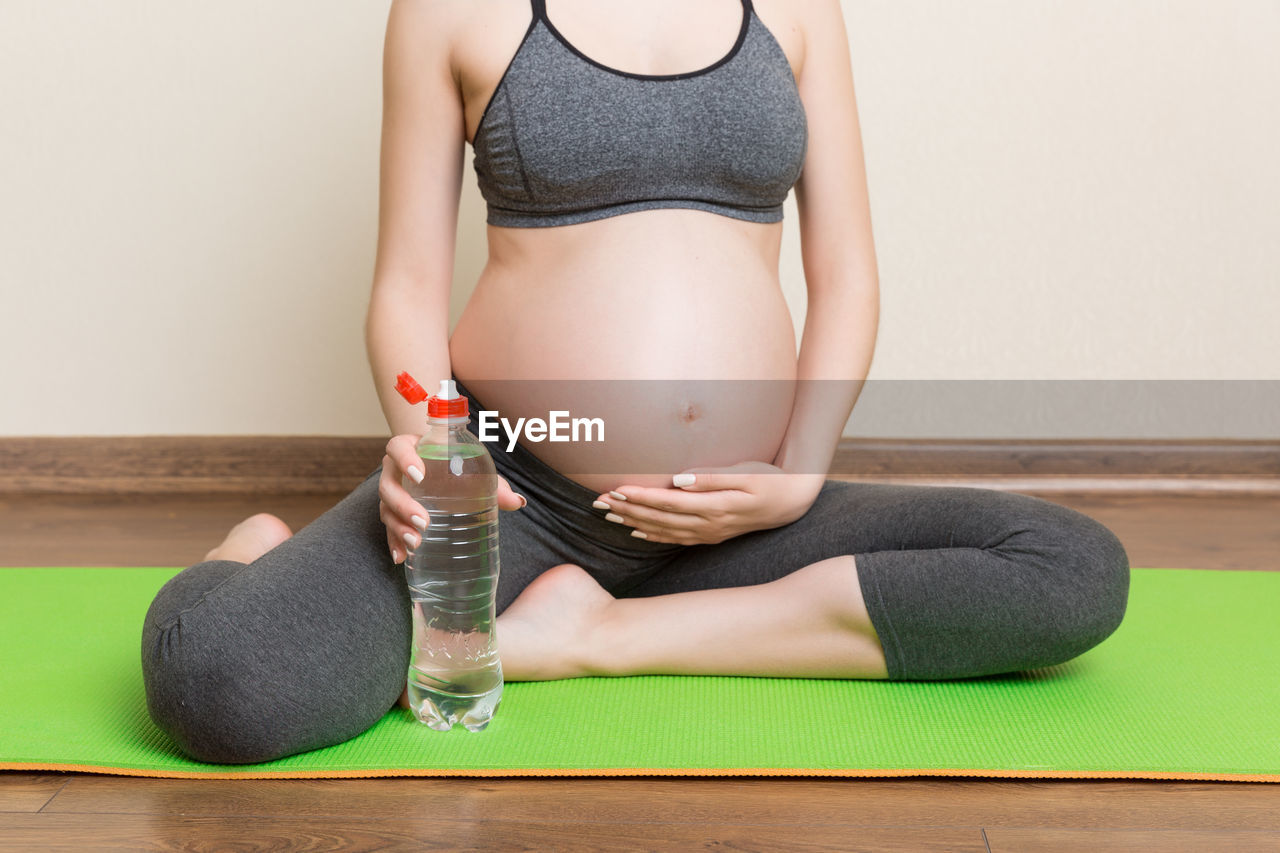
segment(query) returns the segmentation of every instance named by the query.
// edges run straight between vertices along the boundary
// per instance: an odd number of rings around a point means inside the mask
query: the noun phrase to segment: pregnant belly
[[[727,465],[749,460],[772,462],[788,426],[796,366],[795,331],[775,273],[753,253],[727,240],[679,244],[672,235],[661,253],[638,254],[594,240],[595,251],[548,263],[488,264],[450,340],[451,365],[456,375],[483,404],[513,426],[522,418],[549,421],[559,411],[564,442],[521,434],[520,443],[561,474],[601,493],[624,484],[669,486],[671,474],[690,467]],[[498,425],[492,434],[508,442],[510,433]],[[580,430],[573,441],[572,421],[580,419]]]

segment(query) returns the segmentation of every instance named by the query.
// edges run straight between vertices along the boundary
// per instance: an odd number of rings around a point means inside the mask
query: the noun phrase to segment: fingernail
[[[625,521],[624,518],[614,513],[610,512],[611,513],[606,514],[605,519],[612,522],[621,523]]]
[[[643,532],[638,530],[634,530],[630,533],[632,537],[643,539],[647,539],[649,537]]]
[[[400,563],[401,561],[398,550],[396,549],[391,549],[391,555],[394,563]]]
[[[609,504],[599,500],[594,500],[592,506],[595,508],[605,510],[609,510],[612,508]]]
[[[695,474],[682,473],[674,476],[673,479],[673,486],[680,487],[694,484],[696,480]]]
[[[417,515],[414,515],[410,517],[412,522],[420,531],[425,531],[427,527],[427,520]]]
[[[406,471],[415,483],[421,483],[424,477],[423,472],[414,466],[409,466]]]
[[[619,492],[615,491],[610,491],[609,494],[616,499],[623,501],[627,500],[626,496]]]
[[[526,498],[522,495],[517,495],[521,503],[519,508],[524,508],[528,503]]]
[[[402,535],[410,549],[417,547],[419,540],[414,534],[407,532]]]

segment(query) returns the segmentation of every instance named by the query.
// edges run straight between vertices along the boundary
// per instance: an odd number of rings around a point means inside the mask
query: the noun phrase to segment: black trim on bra
[[[532,0],[535,21],[540,18],[551,34],[575,55],[595,67],[619,76],[632,79],[661,81],[686,79],[704,75],[724,65],[737,55],[745,42],[749,29],[753,10],[751,0],[741,0],[742,10],[742,19],[736,40],[728,53],[711,65],[693,71],[673,74],[653,75],[628,72],[608,66],[586,55],[570,42],[555,26],[546,14],[545,0]]]
[[[531,0],[532,18],[523,36],[518,44],[483,110],[471,143],[473,150],[485,127],[485,119],[494,103],[515,60],[540,21],[566,48],[586,62],[601,69],[626,78],[657,81],[685,79],[704,75],[727,63],[739,53],[747,37],[754,12],[751,0],[742,0],[743,16],[737,39],[727,54],[711,65],[694,71],[667,75],[646,75],[627,72],[607,66],[582,53],[557,30],[547,17],[544,0]]]
[[[474,151],[475,144],[479,139],[485,126],[484,122],[511,68],[541,18],[537,15],[539,3],[535,2],[534,14],[522,38],[510,59],[482,112],[481,117],[476,127],[475,135],[471,143]]]

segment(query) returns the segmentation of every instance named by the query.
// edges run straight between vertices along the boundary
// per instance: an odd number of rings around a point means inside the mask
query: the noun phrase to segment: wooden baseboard
[[[1107,491],[1114,492],[1199,492],[1280,493],[1280,441],[1211,439],[1190,440],[1110,439],[1051,440],[976,439],[847,439],[842,441],[832,467],[832,476],[848,480],[943,485],[964,485],[1020,491],[1055,492]]]
[[[1026,491],[1190,491],[1280,493],[1280,440],[950,440],[928,439],[894,440],[857,438],[842,440],[829,476],[859,481],[965,485]],[[248,436],[144,436],[140,437],[0,437],[0,494],[329,494],[349,492],[382,462],[386,437]]]
[[[362,437],[265,436],[146,436],[138,437],[0,437],[0,494],[78,493],[119,494],[208,493],[227,494],[323,494],[349,491],[382,462],[387,438]]]

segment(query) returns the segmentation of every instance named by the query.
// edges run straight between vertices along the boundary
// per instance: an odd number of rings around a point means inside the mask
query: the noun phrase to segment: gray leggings
[[[1062,663],[1097,645],[1118,627],[1125,611],[1129,582],[1128,556],[1113,532],[1086,515],[1039,498],[986,489],[827,481],[807,515],[784,527],[746,534],[716,545],[679,546],[638,540],[590,506],[597,494],[555,471],[518,444],[511,453],[490,444],[498,469],[529,505],[500,515],[499,613],[539,574],[559,562],[580,564],[616,597],[635,597],[766,583],[834,555],[854,555],[861,592],[885,653],[889,679],[952,679],[1024,670]],[[392,563],[378,509],[378,468],[329,511],[251,564],[212,560],[191,566],[165,583],[149,608],[142,631],[142,663],[149,714],[183,751],[198,760],[219,763],[261,762],[345,741],[370,727],[395,705],[405,685],[411,629],[409,602],[401,566]],[[476,413],[482,406],[459,385]]]

